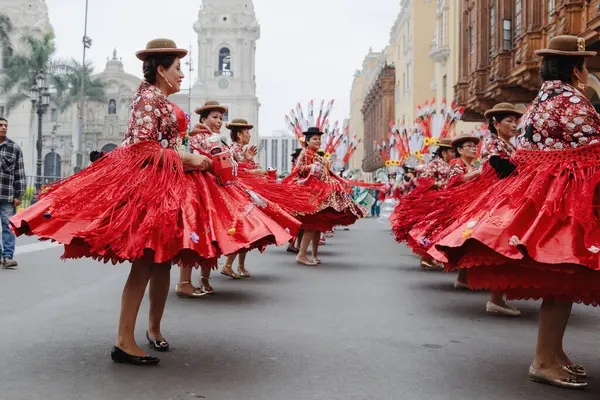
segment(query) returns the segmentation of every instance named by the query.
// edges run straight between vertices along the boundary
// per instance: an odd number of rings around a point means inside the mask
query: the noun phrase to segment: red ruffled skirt
[[[353,224],[359,219],[364,218],[367,211],[355,202],[350,195],[346,192],[345,186],[333,176],[329,182],[324,182],[312,175],[300,183],[292,179],[296,176],[292,175],[286,179],[284,185],[294,191],[302,191],[310,195],[309,203],[304,205],[302,208],[294,210],[292,213],[302,224],[302,228],[306,230],[317,230],[323,232],[332,231],[335,226],[348,226]]]
[[[420,190],[405,196],[402,207],[396,209],[392,227],[393,232],[398,242],[405,242],[418,256],[430,258],[432,256],[427,254],[432,244],[439,240],[439,235],[457,219],[479,194],[483,190],[498,179],[495,171],[487,162],[483,167],[481,175],[471,181],[464,183],[462,179],[462,175],[458,175],[453,178],[445,189],[439,190],[433,188],[433,180],[424,178],[420,183]],[[410,215],[410,218],[400,218],[400,215]]]
[[[217,257],[246,249],[262,248],[270,244],[285,244],[301,224],[276,205],[264,199],[238,183],[230,186],[220,186],[212,174],[196,172],[185,173],[179,157],[175,151],[163,149],[154,142],[141,142],[133,146],[119,147],[81,172],[65,180],[45,188],[37,203],[11,218],[12,227],[17,235],[25,234],[38,236],[42,240],[53,240],[65,245],[64,259],[88,257],[114,263],[144,259],[158,263],[172,262],[184,266],[216,266]]]
[[[475,289],[504,290],[509,298],[518,299],[540,298],[579,302],[596,305],[600,300],[600,225],[598,217],[598,184],[600,180],[600,144],[575,149],[556,151],[518,151],[514,159],[518,165],[516,173],[505,179],[496,178],[487,188],[479,187],[479,194],[462,212],[455,222],[436,238],[435,248],[429,250],[431,255],[446,262],[449,269],[469,268],[469,285]]]

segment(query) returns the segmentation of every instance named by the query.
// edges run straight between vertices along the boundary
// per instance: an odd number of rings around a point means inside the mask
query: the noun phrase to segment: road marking
[[[30,253],[39,251],[46,250],[62,246],[60,243],[52,242],[38,242],[36,243],[30,244],[16,247],[15,252],[16,255]]]

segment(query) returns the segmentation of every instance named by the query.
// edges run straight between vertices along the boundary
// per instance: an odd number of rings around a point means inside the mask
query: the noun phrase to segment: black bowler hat
[[[319,129],[315,127],[311,127],[305,132],[302,133],[306,136],[311,136],[318,135],[320,136],[324,134],[324,133],[319,130]]]

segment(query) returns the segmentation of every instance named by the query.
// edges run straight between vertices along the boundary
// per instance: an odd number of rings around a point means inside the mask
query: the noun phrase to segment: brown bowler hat
[[[452,139],[448,138],[442,138],[437,145],[438,147],[445,148],[452,148],[452,143],[451,145]]]
[[[500,103],[495,105],[492,109],[488,110],[484,113],[485,118],[489,118],[499,114],[512,114],[516,116],[521,117],[524,113],[516,108],[513,104],[507,103]]]
[[[577,36],[567,35],[558,35],[549,40],[548,48],[535,51],[535,55],[542,56],[562,55],[565,56],[578,56],[589,57],[598,55],[596,51],[586,51],[586,43],[585,39]]]
[[[158,39],[154,39],[148,42],[145,48],[147,49],[136,52],[137,58],[143,61],[150,55],[155,54],[171,54],[175,55],[180,58],[184,57],[188,54],[187,50],[178,48],[175,42],[169,39],[160,38]]]
[[[248,121],[244,119],[233,119],[230,124],[229,122],[226,126],[227,129],[232,130],[232,128],[243,128],[252,129],[254,126],[248,123]]]
[[[468,134],[462,134],[452,139],[451,144],[453,146],[461,145],[462,143],[467,142],[473,142],[477,145],[480,141],[480,138],[476,136]]]
[[[219,101],[211,100],[207,100],[204,104],[204,105],[196,109],[195,112],[196,114],[200,114],[204,111],[210,110],[213,111],[218,111],[224,114],[228,111],[228,107],[226,106],[220,105]]]

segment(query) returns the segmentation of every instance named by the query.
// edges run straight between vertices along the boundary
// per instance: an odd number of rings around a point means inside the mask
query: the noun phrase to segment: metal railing
[[[37,182],[37,176],[26,176],[26,190],[24,195],[22,196],[20,208],[26,208],[35,202],[35,198],[38,193],[36,186]],[[62,179],[57,177],[53,177],[41,176],[41,181],[42,187]]]

